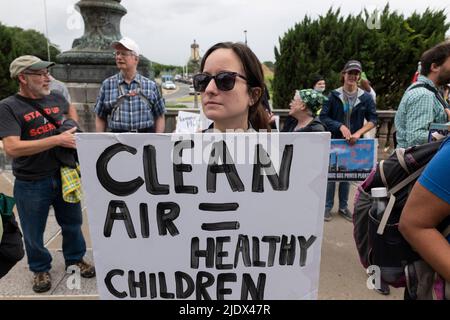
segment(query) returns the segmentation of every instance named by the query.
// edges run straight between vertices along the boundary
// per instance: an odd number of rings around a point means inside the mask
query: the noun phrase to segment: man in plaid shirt
[[[139,61],[139,46],[131,39],[127,38],[123,38],[119,41],[113,42],[112,46],[115,50],[115,54],[116,64],[120,71],[119,73],[107,79],[102,83],[95,107],[96,119],[96,132],[104,132],[108,128],[113,132],[155,132],[160,133],[164,132],[165,126],[165,107],[164,102],[155,83],[137,72],[137,68]]]
[[[421,58],[421,73],[417,81],[408,88],[402,99],[396,114],[395,119],[397,147],[406,148],[410,146],[426,143],[428,141],[429,127],[430,123],[445,123],[450,120],[450,111],[443,98],[439,97],[438,88],[450,82],[450,42],[446,41],[425,52]]]

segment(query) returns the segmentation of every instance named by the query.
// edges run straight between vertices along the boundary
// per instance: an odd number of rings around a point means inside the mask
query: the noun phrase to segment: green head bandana
[[[296,90],[296,96],[297,94],[300,98],[312,112],[313,114],[314,115],[318,115],[317,114],[321,108],[324,102],[328,100],[323,94],[312,89],[304,89],[302,90]]]

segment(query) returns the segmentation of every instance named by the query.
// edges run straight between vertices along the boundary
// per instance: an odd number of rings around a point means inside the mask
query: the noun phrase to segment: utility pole
[[[244,30],[245,38],[245,44],[247,47],[247,30]]]
[[[48,61],[51,61],[50,50],[50,46],[48,32],[47,14],[47,9],[46,0],[44,0],[44,5],[45,23],[45,28],[47,44],[47,49]]]

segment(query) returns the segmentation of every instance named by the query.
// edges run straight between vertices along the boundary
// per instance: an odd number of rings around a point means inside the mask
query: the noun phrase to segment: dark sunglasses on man
[[[220,72],[213,76],[208,74],[202,73],[194,75],[193,79],[193,83],[194,87],[197,92],[204,92],[212,79],[214,79],[216,85],[219,90],[224,91],[229,91],[233,89],[236,81],[236,77],[239,77],[247,81],[246,77],[236,72]]]

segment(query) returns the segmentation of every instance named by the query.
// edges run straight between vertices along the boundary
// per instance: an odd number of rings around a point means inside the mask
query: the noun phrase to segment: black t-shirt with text
[[[0,138],[11,136],[19,136],[21,140],[37,140],[53,136],[56,129],[53,125],[26,101],[32,101],[37,104],[49,115],[57,121],[58,125],[62,123],[64,115],[68,112],[69,104],[63,96],[53,90],[51,94],[41,99],[28,99],[21,96],[20,98],[14,95],[0,101]],[[13,172],[16,178],[26,180],[34,180],[53,175],[60,167],[59,163],[55,157],[53,148],[33,155],[20,157],[13,159]]]

